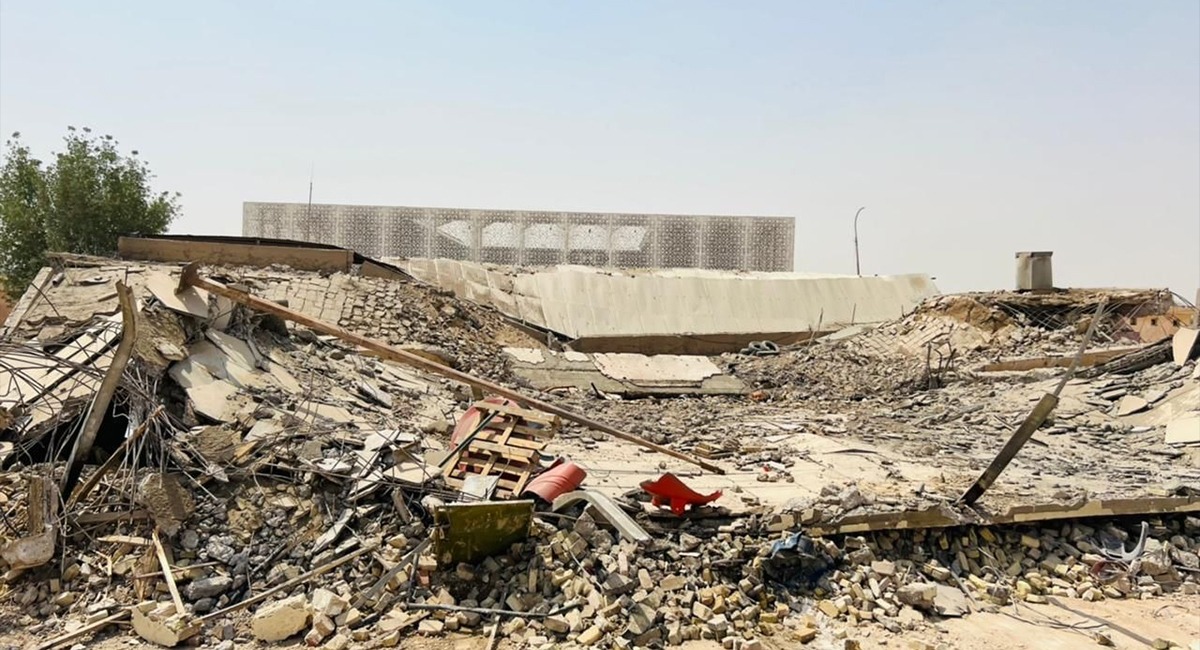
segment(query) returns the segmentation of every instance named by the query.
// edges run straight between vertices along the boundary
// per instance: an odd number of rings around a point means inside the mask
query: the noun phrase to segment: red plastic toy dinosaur
[[[703,495],[691,489],[672,473],[665,473],[658,480],[641,482],[640,487],[652,496],[652,503],[656,508],[668,503],[671,510],[676,516],[682,516],[689,505],[695,506],[704,505],[714,501],[722,496],[722,491],[719,490],[708,495]]]

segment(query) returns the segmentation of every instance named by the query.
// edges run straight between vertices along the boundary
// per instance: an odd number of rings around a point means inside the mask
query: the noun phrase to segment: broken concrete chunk
[[[1118,404],[1117,416],[1125,416],[1134,414],[1146,410],[1149,406],[1149,402],[1145,399],[1132,395],[1125,395]]]
[[[1200,329],[1188,328],[1181,328],[1174,334],[1172,345],[1173,360],[1175,364],[1181,366],[1187,363],[1194,355],[1197,350],[1197,344],[1200,339]]]
[[[153,601],[146,601],[131,609],[132,624],[136,633],[144,639],[161,646],[172,647],[197,634],[202,628],[201,624],[186,613],[177,613],[173,603],[160,603]]]
[[[332,618],[337,616],[347,609],[349,605],[348,601],[335,593],[329,590],[322,588],[314,589],[311,599],[312,610],[316,613],[323,614]]]
[[[239,433],[217,426],[209,426],[192,430],[190,441],[194,450],[206,460],[211,463],[220,464],[226,463],[233,459],[237,447],[242,441]]]
[[[912,583],[901,587],[897,590],[896,595],[897,599],[903,604],[911,606],[918,609],[931,610],[937,597],[939,592],[937,584],[931,583]]]
[[[936,592],[933,602],[933,609],[938,615],[949,617],[959,617],[970,613],[970,608],[966,596],[960,589],[947,585],[938,584],[936,588]]]
[[[604,633],[602,629],[597,625],[593,625],[579,634],[576,640],[580,645],[586,646],[590,646],[595,644],[603,637]]]
[[[180,291],[178,280],[174,279],[165,273],[155,272],[146,277],[145,288],[168,309],[202,319],[207,319],[209,312],[208,302],[209,296],[206,291],[192,287],[188,287]]]
[[[310,612],[308,604],[303,595],[298,595],[283,600],[265,604],[256,611],[251,620],[251,630],[255,638],[264,641],[278,641],[286,639],[299,633],[309,624]]]
[[[643,603],[633,605],[629,612],[629,618],[628,631],[634,635],[639,636],[651,630],[654,626],[657,614],[656,610]]]
[[[0,557],[8,564],[11,569],[16,570],[44,565],[54,557],[55,543],[57,536],[57,527],[39,534],[20,538],[11,542],[0,549]]]
[[[216,422],[232,422],[245,403],[238,399],[238,390],[234,385],[222,380],[214,379],[210,382],[185,389],[196,413]]]
[[[1169,423],[1166,429],[1165,440],[1167,444],[1179,445],[1200,444],[1200,414],[1180,416]]]
[[[163,358],[169,361],[181,361],[187,357],[186,351],[168,341],[162,341],[157,344],[155,349]]]
[[[255,442],[270,439],[284,430],[283,424],[277,420],[273,419],[261,419],[255,421],[244,438],[244,442]]]
[[[427,619],[420,622],[417,629],[419,633],[430,635],[434,635],[441,634],[445,627],[442,621],[431,619]]]

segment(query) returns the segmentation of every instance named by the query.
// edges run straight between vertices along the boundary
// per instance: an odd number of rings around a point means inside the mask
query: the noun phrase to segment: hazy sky
[[[157,174],[157,188],[182,191],[184,213],[173,232],[240,234],[242,201],[305,201],[312,168],[317,202],[460,207],[795,216],[797,271],[853,273],[852,215],[866,205],[859,229],[864,273],[930,272],[944,291],[1011,287],[1015,251],[1054,250],[1055,283],[1061,286],[1169,286],[1192,300],[1200,280],[1200,3],[1195,0],[976,2],[429,2],[63,2],[0,0],[0,132],[19,131],[42,156],[55,149],[67,125],[87,125],[139,150]]]

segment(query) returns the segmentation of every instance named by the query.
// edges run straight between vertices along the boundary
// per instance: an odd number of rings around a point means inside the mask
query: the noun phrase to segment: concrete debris
[[[411,280],[290,269],[214,267],[205,276],[348,330],[438,360],[499,385],[527,388],[512,364],[581,364],[621,385],[652,386],[645,400],[601,386],[544,384],[549,400],[672,451],[713,461],[723,475],[493,396],[453,379],[371,356],[341,338],[263,315],[208,291],[177,292],[178,268],[165,264],[85,258],[65,264],[60,282],[40,285],[58,312],[30,298],[9,323],[13,338],[0,344],[0,510],[13,525],[0,529],[1,614],[32,635],[88,641],[129,615],[135,635],[158,645],[242,646],[244,639],[345,650],[398,646],[408,636],[496,635],[506,647],[662,648],[704,641],[739,650],[807,644],[847,647],[903,636],[897,646],[926,647],[930,622],[1056,599],[1115,602],[1200,594],[1200,519],[1196,518],[1199,383],[1193,358],[1069,379],[1053,414],[973,509],[956,501],[1035,402],[1062,378],[1058,360],[1078,347],[1096,299],[1111,300],[1097,351],[1142,350],[1152,337],[1134,306],[1162,307],[1157,291],[937,296],[898,320],[818,339],[786,345],[739,343],[723,356],[698,358],[582,355],[483,308]],[[111,286],[127,278],[144,316],[134,354],[77,477],[85,489],[53,496],[68,470],[55,448],[69,448],[118,344]],[[555,465],[568,477],[526,493],[528,483]],[[754,391],[714,389],[718,377]],[[983,369],[1008,358],[1010,370]]]
[[[297,634],[308,625],[311,613],[307,600],[303,595],[297,595],[289,598],[264,605],[255,612],[251,619],[251,630],[255,638],[264,641],[281,641]]]
[[[131,611],[133,628],[137,634],[147,641],[166,647],[174,647],[199,633],[203,627],[186,612],[177,612],[174,604],[148,601],[133,607]]]

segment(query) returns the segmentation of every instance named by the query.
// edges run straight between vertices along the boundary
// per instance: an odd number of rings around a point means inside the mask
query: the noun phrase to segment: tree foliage
[[[113,255],[116,250],[118,237],[123,234],[156,234],[164,232],[180,211],[177,193],[154,193],[150,186],[152,175],[147,164],[133,151],[128,155],[121,154],[116,139],[109,135],[97,136],[90,129],[69,127],[62,152],[54,153],[49,164],[36,159],[17,133],[7,141],[3,164],[0,168],[0,275],[9,294],[15,297],[21,294],[45,262],[46,251],[61,251],[97,255]]]

